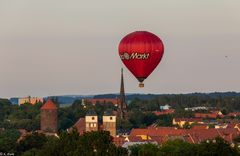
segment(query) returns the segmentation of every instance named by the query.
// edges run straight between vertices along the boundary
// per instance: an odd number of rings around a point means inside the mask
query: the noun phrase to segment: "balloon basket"
[[[144,83],[140,82],[139,85],[140,88],[143,88],[144,87]]]

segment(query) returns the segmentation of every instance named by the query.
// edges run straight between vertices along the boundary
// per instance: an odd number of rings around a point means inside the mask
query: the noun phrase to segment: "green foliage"
[[[182,140],[177,139],[175,140],[170,140],[164,143],[160,146],[158,145],[150,144],[134,145],[130,147],[129,148],[131,152],[130,156],[236,156],[240,155],[239,150],[230,146],[226,141],[221,138],[218,137],[213,140],[203,142],[199,144],[191,144]]]
[[[67,107],[59,108],[58,111],[58,117],[59,121],[58,124],[59,130],[65,130],[73,125],[79,118],[84,117],[87,111],[83,106],[81,100],[76,100],[71,106]]]
[[[78,133],[75,128],[71,133],[63,132],[59,135],[59,138],[51,141],[51,142],[46,143],[42,151],[39,152],[39,155],[52,156],[52,155],[57,156],[87,156],[85,155],[92,156],[123,156],[127,156],[127,150],[123,148],[119,147],[116,147],[112,142],[112,137],[108,134],[110,133],[105,131],[89,132],[85,133],[81,136],[80,137]]]
[[[117,118],[117,124],[116,122],[117,126],[116,124],[118,130],[122,130],[129,131],[131,130],[133,126],[131,122],[127,119],[123,119]]]
[[[203,142],[200,144],[199,145],[197,149],[198,153],[199,156],[217,155],[222,156],[231,156],[240,155],[240,154],[236,148],[232,148],[229,144],[228,142],[227,142],[223,139],[219,137],[218,137],[213,140]]]
[[[105,103],[107,102],[99,103],[98,100],[94,108],[96,113],[100,116],[102,116],[106,110],[114,110],[117,108],[111,103]]]
[[[221,111],[223,115],[227,115],[229,112],[226,108],[222,108]]]
[[[216,107],[220,109],[225,107],[228,112],[231,111],[240,110],[240,97],[239,95],[223,94],[216,95],[206,94],[178,94],[170,94],[168,95],[162,95],[154,96],[155,98],[148,100],[142,100],[138,98],[133,99],[129,105],[128,109],[133,110],[131,109],[136,109],[144,111],[152,111],[159,110],[159,106],[162,105],[168,104],[174,108],[175,109],[182,109],[186,107],[206,106],[207,107]]]
[[[129,150],[131,151],[130,154],[130,156],[157,156],[159,152],[160,148],[159,150],[159,146],[154,144],[149,143],[147,144],[136,145],[130,146]]]
[[[20,136],[20,132],[18,130],[14,129],[6,129],[4,130],[0,130],[0,151],[3,152],[11,152],[15,153],[16,151],[17,144],[17,140]]]
[[[190,125],[187,121],[183,126],[182,128],[185,129],[189,129],[194,125]]]
[[[208,128],[215,128],[215,126],[216,125],[212,124],[207,125],[210,127]]]
[[[141,100],[137,98],[133,99],[135,100],[132,100],[128,107],[130,109],[128,110],[133,110],[135,109],[143,111],[150,111],[159,110],[159,104],[158,100],[154,99],[155,100]]]
[[[12,109],[10,101],[6,99],[0,99],[0,122],[3,122],[5,118],[5,116],[9,115],[11,113]]]
[[[158,118],[155,123],[158,125],[156,126],[172,126],[173,115],[169,114],[164,114],[166,115],[162,115],[158,116]]]
[[[10,102],[2,102],[0,99],[0,127],[9,128],[21,129],[25,129],[29,131],[36,130],[40,128],[39,126],[40,124],[40,108],[42,105],[42,103],[41,102],[37,103],[34,105],[27,103],[20,106],[16,105],[11,105]]]
[[[239,135],[233,139],[234,143],[238,143],[239,145],[240,141],[240,135]]]
[[[178,118],[176,117],[182,117],[189,118],[194,117],[194,112],[190,111],[186,111],[182,109],[177,109],[176,111],[175,109],[174,117]]]
[[[30,135],[27,135],[24,139],[19,142],[17,149],[18,153],[22,153],[29,150],[36,149],[41,149],[43,145],[44,145],[47,140],[47,138],[44,134],[40,134],[35,132]],[[35,150],[34,150],[35,152],[37,151]]]
[[[197,145],[191,144],[187,142],[182,141],[177,139],[178,140],[168,141],[166,142],[161,146],[160,151],[161,155],[165,156],[169,155],[180,156],[192,156],[196,155],[196,153]]]

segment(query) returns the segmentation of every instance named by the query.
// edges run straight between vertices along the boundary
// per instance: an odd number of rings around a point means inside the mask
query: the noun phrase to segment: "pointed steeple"
[[[119,104],[120,109],[119,107],[120,111],[120,115],[121,119],[125,118],[126,112],[127,112],[127,108],[125,96],[124,84],[123,73],[123,67],[121,70],[121,80],[120,93],[119,100],[120,106]]]

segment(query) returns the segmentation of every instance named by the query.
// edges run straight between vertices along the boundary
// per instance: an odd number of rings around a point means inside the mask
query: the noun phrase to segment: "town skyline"
[[[56,1],[50,2],[46,0],[35,2],[29,0],[19,1],[5,1],[0,1],[0,20],[1,24],[0,31],[0,70],[1,74],[0,81],[0,97],[7,98],[11,97],[38,96],[44,96],[82,94],[87,95],[119,92],[120,69],[124,67],[124,77],[127,93],[149,93],[153,94],[170,93],[215,92],[235,91],[240,92],[239,80],[240,76],[238,72],[240,54],[239,39],[240,34],[239,1],[232,0],[227,2],[216,0],[209,1],[205,0],[197,2],[191,0],[160,2],[153,1],[141,2],[134,0],[130,2],[126,0],[114,2],[110,1],[92,2],[76,1],[60,2]],[[161,62],[145,82],[145,88],[139,89],[137,81],[122,63],[118,55],[118,45],[122,37],[129,33],[138,30],[146,30],[158,35],[163,41],[165,48],[165,52]]]

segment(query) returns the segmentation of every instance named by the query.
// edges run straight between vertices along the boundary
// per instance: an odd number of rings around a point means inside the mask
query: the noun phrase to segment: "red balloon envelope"
[[[164,46],[160,38],[154,34],[146,31],[137,31],[129,34],[124,37],[121,41],[118,48],[120,57],[122,61],[125,65],[138,80],[140,82],[139,86],[142,87],[144,86],[142,82],[150,75],[157,66],[161,60],[164,52]]]

